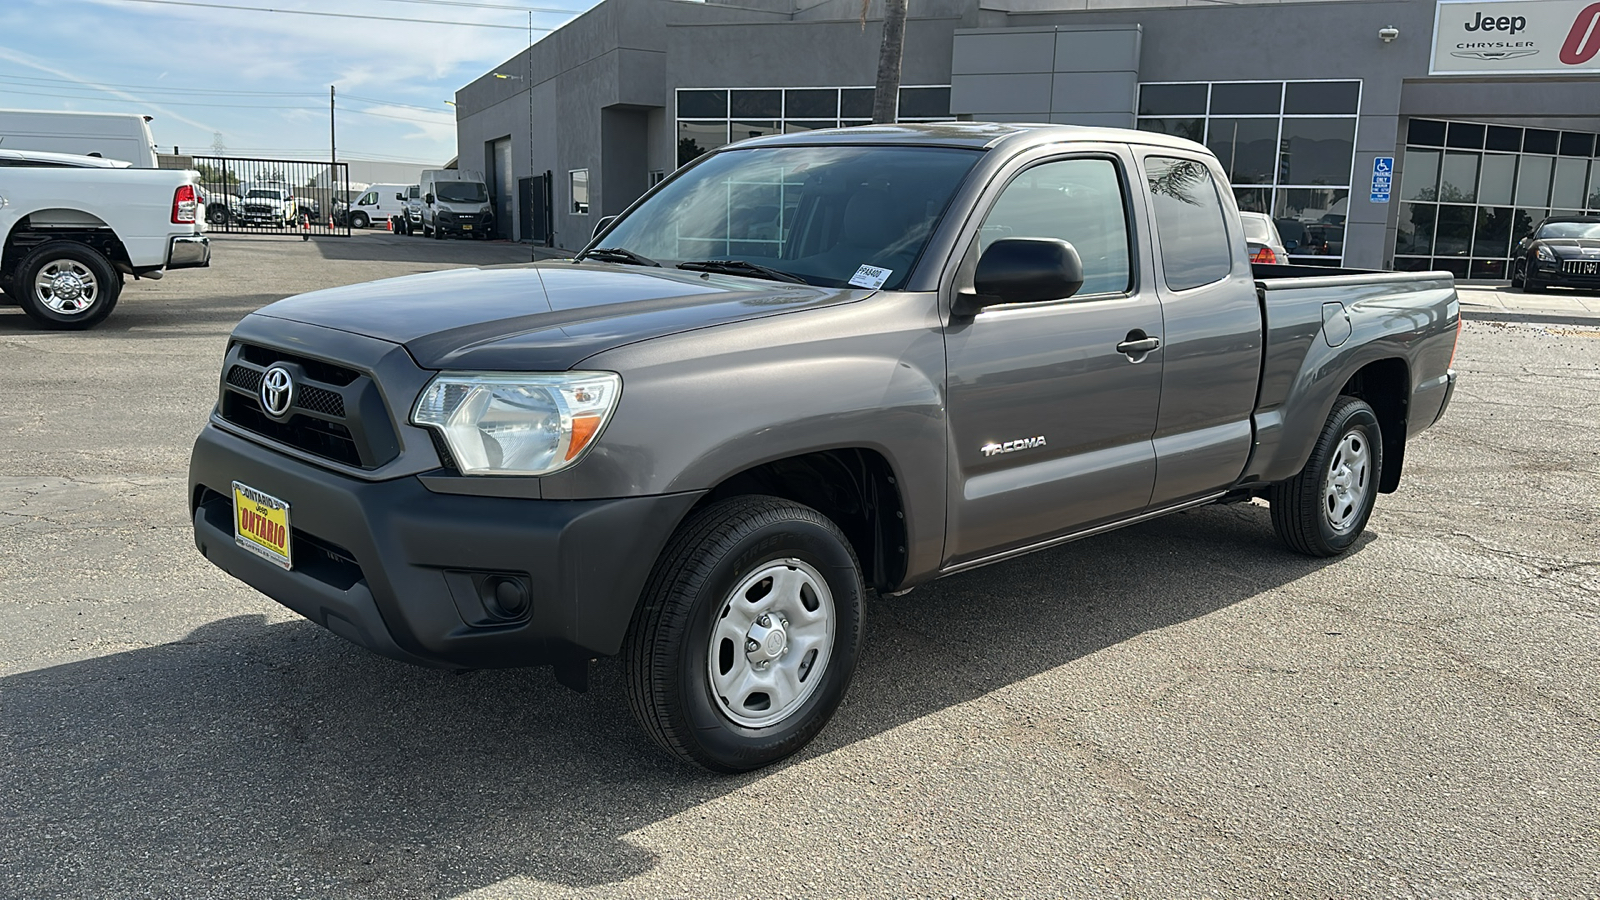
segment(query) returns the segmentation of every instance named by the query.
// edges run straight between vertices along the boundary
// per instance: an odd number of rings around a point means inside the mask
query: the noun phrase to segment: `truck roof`
[[[1075,142],[1132,143],[1208,152],[1203,146],[1189,140],[1154,132],[1117,128],[1025,123],[944,122],[938,123],[858,126],[752,138],[729,146],[745,147],[844,144],[874,144],[992,149],[1002,146],[1019,149],[1035,145]]]

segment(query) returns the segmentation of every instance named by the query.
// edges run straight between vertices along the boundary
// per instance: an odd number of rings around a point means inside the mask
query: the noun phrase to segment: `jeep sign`
[[[1600,1],[1583,0],[1437,0],[1430,74],[1438,75],[1494,73],[1512,75],[1539,74],[1600,74]]]

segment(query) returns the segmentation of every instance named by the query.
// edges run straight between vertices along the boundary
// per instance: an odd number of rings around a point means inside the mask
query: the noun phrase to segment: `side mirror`
[[[957,315],[970,316],[990,305],[1039,302],[1064,299],[1072,296],[1083,286],[1084,276],[1082,262],[1075,248],[1064,240],[1049,238],[1011,238],[995,241],[980,257],[974,275],[975,294],[958,296],[952,312]]]
[[[433,193],[427,193],[424,198],[425,202],[429,205],[433,204],[435,199]]]
[[[1285,249],[1291,251],[1295,250],[1299,245],[1297,241],[1292,240],[1288,240],[1284,242]]]
[[[402,202],[406,199],[403,193],[396,193],[395,197],[397,201],[402,201]]]
[[[601,217],[595,224],[591,234],[591,239],[597,236],[616,220],[617,216],[613,215]]]

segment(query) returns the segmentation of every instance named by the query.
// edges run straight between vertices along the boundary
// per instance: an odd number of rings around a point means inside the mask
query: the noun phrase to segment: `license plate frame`
[[[461,227],[463,231],[470,231],[475,227],[471,224],[463,224]]]
[[[292,570],[292,529],[290,523],[290,504],[274,496],[235,480],[232,484],[234,513],[234,537],[237,546],[286,570]]]

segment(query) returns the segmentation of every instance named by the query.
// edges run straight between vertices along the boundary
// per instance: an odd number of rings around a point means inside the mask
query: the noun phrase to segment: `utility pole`
[[[533,10],[528,12],[528,80],[523,84],[528,90],[528,207],[533,207]],[[528,209],[528,232],[525,236],[528,241],[528,261],[538,264],[539,258],[538,246],[533,241],[533,211]],[[518,202],[522,202],[521,192],[518,188]],[[518,181],[518,187],[523,181]]]
[[[329,179],[330,185],[328,201],[328,220],[330,233],[332,233],[333,215],[334,208],[339,198],[341,190],[348,191],[348,179],[341,180],[338,176],[336,141],[335,96],[335,86],[330,84],[330,166]],[[348,226],[349,219],[347,211],[346,222]]]

